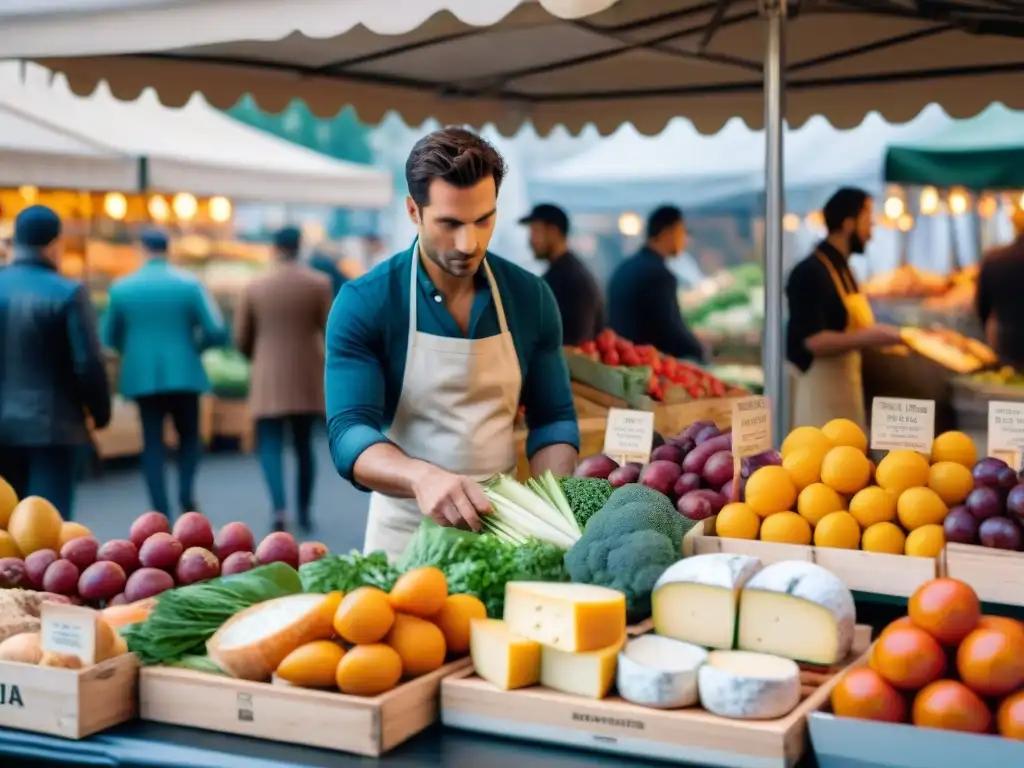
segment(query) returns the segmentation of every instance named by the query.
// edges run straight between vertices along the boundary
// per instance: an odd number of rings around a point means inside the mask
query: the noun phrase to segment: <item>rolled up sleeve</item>
[[[373,317],[382,318],[383,310],[371,311],[357,289],[347,283],[339,293],[330,311],[326,327],[325,399],[330,451],[337,472],[362,490],[366,490],[354,482],[353,469],[359,456],[372,445],[389,442],[383,433],[385,379],[383,366],[378,353],[381,333]]]
[[[529,360],[522,393],[522,403],[525,407],[528,432],[526,447],[528,458],[547,446],[557,444],[570,444],[578,450],[580,441],[579,428],[570,383],[568,368],[562,353],[562,326],[558,307],[550,288],[544,283],[539,283],[539,295],[537,304],[539,323],[538,342]]]

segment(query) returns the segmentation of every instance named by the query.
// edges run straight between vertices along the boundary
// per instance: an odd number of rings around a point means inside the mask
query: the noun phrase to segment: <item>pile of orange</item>
[[[882,631],[872,649],[869,666],[857,668],[842,675],[831,695],[833,713],[839,716],[890,722],[909,722],[917,726],[973,733],[997,733],[1006,738],[1024,741],[1024,623],[1009,618],[982,615],[979,599],[969,584],[942,577],[920,587],[910,599],[908,616],[895,621]]]

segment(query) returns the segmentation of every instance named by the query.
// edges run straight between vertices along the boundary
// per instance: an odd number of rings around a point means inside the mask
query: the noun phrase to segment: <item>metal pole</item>
[[[788,430],[787,369],[783,339],[783,234],[784,196],[783,159],[785,101],[785,23],[787,12],[787,0],[761,0],[761,11],[768,23],[764,67],[764,84],[766,159],[765,194],[766,207],[765,224],[765,317],[762,356],[766,395],[772,400],[773,442],[778,448]]]

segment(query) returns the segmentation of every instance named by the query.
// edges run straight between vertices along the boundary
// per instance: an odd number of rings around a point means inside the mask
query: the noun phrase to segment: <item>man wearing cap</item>
[[[603,300],[597,281],[580,259],[570,251],[568,243],[569,219],[564,210],[554,204],[539,204],[519,222],[529,226],[531,248],[538,259],[549,264],[544,277],[558,304],[563,326],[563,344],[574,346],[596,338],[604,324]]]
[[[235,345],[252,363],[248,408],[256,424],[257,452],[271,498],[274,529],[286,529],[286,497],[284,485],[283,455],[286,432],[290,432],[297,465],[297,520],[303,532],[311,529],[310,509],[314,485],[315,465],[311,432],[324,415],[324,332],[333,297],[330,278],[298,261],[302,236],[297,228],[287,227],[276,234],[274,240],[276,260],[271,269],[251,281],[242,292],[236,312],[234,333]]]
[[[113,283],[109,292],[109,302],[103,325],[104,344],[121,355],[119,392],[126,398],[135,400],[139,407],[143,436],[142,466],[153,509],[173,517],[166,490],[164,428],[165,419],[170,416],[178,438],[179,492],[180,512],[197,510],[192,489],[202,449],[199,431],[199,398],[210,386],[200,356],[205,349],[226,343],[226,329],[219,309],[198,278],[168,264],[168,235],[159,229],[145,230],[139,239],[147,260],[139,270]]]
[[[12,486],[19,497],[34,495],[48,499],[66,519],[72,519],[77,450],[89,442],[88,419],[99,429],[109,423],[111,403],[109,386],[96,326],[95,313],[85,286],[59,274],[61,219],[48,207],[35,205],[20,212],[15,223],[12,261],[0,271],[0,470],[0,475]]]

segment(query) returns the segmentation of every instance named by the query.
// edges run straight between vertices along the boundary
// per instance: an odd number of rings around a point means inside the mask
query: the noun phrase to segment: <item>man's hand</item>
[[[417,481],[414,486],[415,497],[422,513],[442,526],[467,527],[478,533],[482,529],[481,515],[488,514],[491,510],[491,506],[479,485],[469,477],[458,475],[431,465]]]
[[[884,347],[901,344],[902,340],[900,329],[892,325],[880,324],[876,324],[862,331],[865,340],[869,346],[876,347]]]

